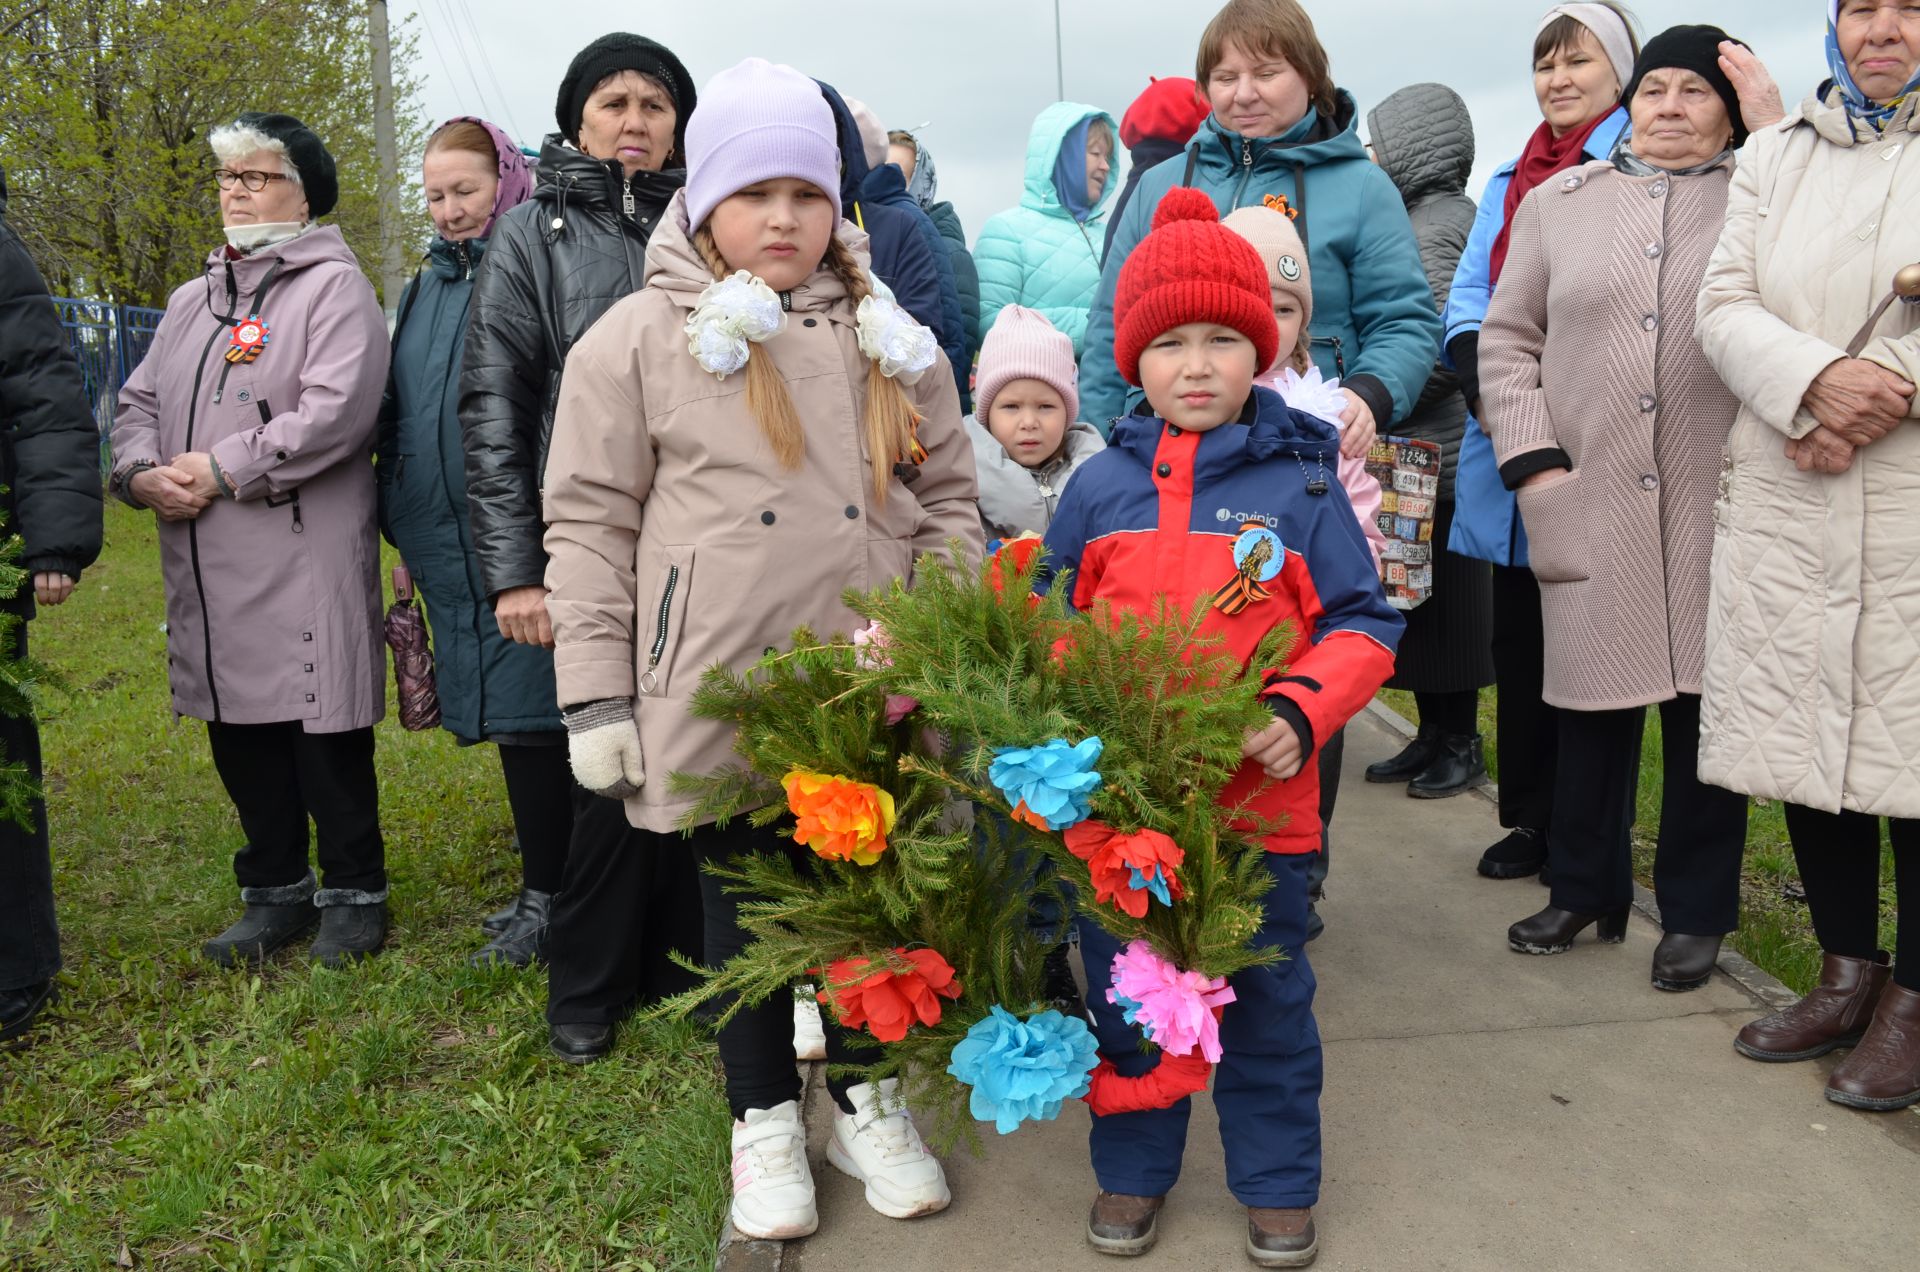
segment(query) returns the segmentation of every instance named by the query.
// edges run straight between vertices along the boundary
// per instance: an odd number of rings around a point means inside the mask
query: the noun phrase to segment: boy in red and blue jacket
[[[1251,244],[1220,225],[1212,202],[1199,192],[1175,188],[1156,209],[1153,231],[1126,261],[1115,292],[1116,358],[1124,378],[1146,390],[1146,407],[1116,424],[1108,450],[1088,461],[1068,486],[1045,539],[1050,565],[1037,590],[1068,570],[1077,610],[1101,600],[1144,615],[1211,597],[1208,625],[1245,662],[1268,632],[1286,622],[1296,633],[1284,673],[1269,673],[1263,695],[1274,709],[1274,724],[1245,741],[1243,767],[1221,797],[1284,825],[1265,837],[1273,879],[1259,944],[1281,946],[1286,961],[1233,976],[1237,1001],[1225,1009],[1215,1087],[1230,1188],[1249,1211],[1248,1253],[1261,1266],[1302,1266],[1313,1257],[1320,1168],[1321,1045],[1311,1009],[1315,980],[1305,955],[1309,864],[1320,846],[1317,741],[1333,736],[1389,678],[1404,621],[1385,601],[1366,542],[1337,479],[1338,434],[1333,424],[1288,408],[1278,395],[1252,383],[1275,359],[1279,339],[1264,265]],[[1088,1241],[1109,1254],[1139,1254],[1153,1244],[1159,1205],[1178,1177],[1191,1101],[1169,1109],[1095,1117],[1090,1142],[1100,1190],[1088,1221]],[[1106,995],[1117,941],[1082,920],[1080,934],[1100,1052],[1128,1077],[1158,1063]]]

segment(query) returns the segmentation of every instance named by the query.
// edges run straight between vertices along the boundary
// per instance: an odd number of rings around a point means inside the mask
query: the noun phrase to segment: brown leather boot
[[[1100,1253],[1125,1257],[1142,1255],[1152,1248],[1157,1238],[1157,1216],[1165,1200],[1164,1196],[1140,1196],[1100,1191],[1088,1216],[1087,1238],[1090,1245]]]
[[[1850,1107],[1874,1111],[1897,1110],[1920,1102],[1920,993],[1890,982],[1883,992],[1870,1025],[1853,1051],[1833,1071],[1826,1090],[1828,1100]]]
[[[1254,1264],[1261,1267],[1295,1268],[1311,1265],[1317,1257],[1317,1234],[1311,1208],[1282,1208],[1248,1207],[1247,1254]]]
[[[1889,975],[1889,957],[1883,950],[1871,960],[1826,954],[1819,985],[1801,1001],[1743,1027],[1734,1040],[1734,1049],[1751,1058],[1769,1062],[1789,1062],[1810,1059],[1858,1042],[1872,1017]]]

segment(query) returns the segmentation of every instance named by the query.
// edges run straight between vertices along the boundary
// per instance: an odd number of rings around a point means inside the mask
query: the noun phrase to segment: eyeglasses
[[[221,190],[229,190],[237,183],[243,185],[248,192],[261,192],[269,182],[289,180],[286,174],[252,170],[238,172],[222,168],[213,172],[213,178]]]

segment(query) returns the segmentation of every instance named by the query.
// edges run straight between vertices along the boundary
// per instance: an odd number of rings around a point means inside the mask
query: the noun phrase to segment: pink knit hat
[[[1063,398],[1069,425],[1079,419],[1078,376],[1071,338],[1055,329],[1041,312],[1011,304],[1002,309],[981,344],[974,395],[976,419],[984,423],[999,392],[1012,381],[1024,378],[1036,379],[1053,387]]]
[[[815,82],[792,67],[752,57],[715,75],[700,92],[697,105],[686,126],[687,179],[686,198],[690,227],[701,227],[718,204],[740,190],[761,181],[785,177],[811,182],[830,198],[837,221],[840,217],[840,159],[834,115]]]

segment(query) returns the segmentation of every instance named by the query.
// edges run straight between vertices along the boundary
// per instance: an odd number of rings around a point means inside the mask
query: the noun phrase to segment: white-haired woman
[[[157,512],[166,591],[169,668],[174,712],[206,721],[213,760],[238,814],[245,841],[234,862],[245,913],[203,951],[222,965],[257,962],[319,924],[313,960],[336,966],[378,951],[387,931],[386,883],[371,730],[385,708],[374,474],[368,459],[389,359],[386,327],[373,291],[337,228],[315,224],[338,200],[334,162],[319,138],[291,115],[248,112],[211,133],[225,234],[202,274],[172,293],[151,350],[119,395],[111,487],[126,503]],[[308,864],[309,818],[317,832],[320,884]]]

